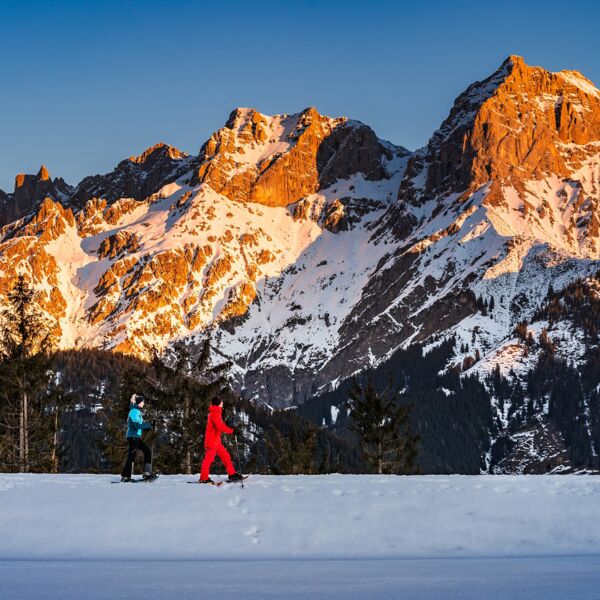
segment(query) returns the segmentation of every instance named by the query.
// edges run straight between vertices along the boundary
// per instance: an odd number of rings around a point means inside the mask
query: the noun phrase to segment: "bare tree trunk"
[[[52,473],[58,473],[58,455],[57,451],[58,443],[58,432],[59,412],[58,407],[56,407],[54,417],[54,424],[53,441],[52,446],[51,457]]]
[[[190,475],[191,473],[191,455],[189,439],[189,433],[187,430],[187,425],[189,420],[190,412],[190,402],[189,397],[186,396],[184,399],[184,433],[185,447],[184,468],[185,474]]]
[[[23,441],[24,453],[24,472],[29,472],[29,434],[28,411],[28,397],[27,393],[23,393],[23,429],[24,437]]]
[[[382,465],[383,461],[382,452],[382,443],[380,439],[378,442],[377,464],[377,470],[378,474],[382,475]]]
[[[23,396],[21,396],[19,404],[19,451],[18,455],[19,461],[19,472],[25,472],[25,431],[24,408],[24,403]]]

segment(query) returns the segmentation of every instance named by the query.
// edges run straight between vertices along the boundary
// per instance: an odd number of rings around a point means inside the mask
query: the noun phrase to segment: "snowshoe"
[[[247,479],[248,476],[244,476],[236,472],[229,476],[227,480],[228,483],[237,482],[243,481],[243,480]]]
[[[200,484],[211,485],[219,485],[222,483],[220,482],[216,482],[210,478],[205,480],[200,479],[199,482]]]

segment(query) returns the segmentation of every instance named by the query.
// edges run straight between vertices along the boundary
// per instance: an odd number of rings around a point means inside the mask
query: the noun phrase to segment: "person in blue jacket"
[[[132,475],[132,468],[137,450],[143,451],[144,459],[144,466],[143,479],[153,479],[157,476],[152,474],[152,460],[151,451],[141,438],[143,431],[155,428],[155,423],[144,422],[141,410],[144,406],[145,400],[143,396],[137,394],[133,394],[127,421],[127,431],[126,436],[128,443],[128,452],[126,461],[121,476],[121,482],[130,482]]]

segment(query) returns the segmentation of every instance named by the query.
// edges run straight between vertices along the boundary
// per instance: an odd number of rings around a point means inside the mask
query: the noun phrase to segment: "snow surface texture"
[[[119,600],[137,598],[148,600],[196,600],[200,598],[250,600],[283,599],[393,600],[533,600],[597,600],[600,587],[600,557],[559,557],[498,559],[453,559],[362,561],[215,561],[147,562],[125,561],[93,562],[71,561],[0,561],[0,597],[4,600],[80,600],[84,598],[96,600]]]
[[[244,489],[233,483],[218,488],[185,484],[197,476],[164,476],[153,484],[109,484],[119,478],[113,475],[4,475],[0,476],[0,560],[66,560],[99,559],[109,560],[362,559],[600,555],[600,478],[585,476],[426,476],[415,477],[330,475],[326,476],[252,476]]]

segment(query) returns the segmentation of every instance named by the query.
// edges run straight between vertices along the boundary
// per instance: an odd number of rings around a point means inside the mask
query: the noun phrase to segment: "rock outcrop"
[[[191,169],[195,159],[173,147],[163,143],[159,143],[147,149],[141,154],[121,161],[113,171],[104,175],[95,175],[84,178],[78,185],[69,199],[69,203],[81,209],[90,199],[105,199],[109,205],[120,198],[130,198],[138,200],[143,200],[159,190],[163,186],[177,179]]]
[[[35,211],[46,198],[64,203],[72,192],[72,188],[61,178],[52,179],[46,167],[43,164],[37,174],[18,174],[15,178],[14,190],[12,194],[6,194],[0,190],[0,226],[10,223]]]
[[[252,109],[237,109],[233,111],[225,127],[213,134],[203,147],[200,154],[200,165],[191,183],[207,183],[216,191],[233,200],[244,202],[254,202],[268,206],[286,206],[331,185],[338,179],[344,179],[361,172],[366,179],[377,180],[389,177],[384,164],[392,158],[392,152],[405,156],[409,154],[405,149],[384,145],[367,126],[344,118],[334,119],[320,115],[316,109],[311,107],[299,114],[268,117]]]
[[[502,183],[518,185],[525,180],[538,180],[552,174],[562,178],[570,176],[585,159],[598,151],[592,145],[600,139],[600,93],[589,80],[576,71],[550,72],[540,67],[528,66],[520,56],[509,56],[493,75],[483,81],[474,83],[457,98],[448,117],[434,134],[425,149],[415,155],[409,165],[406,179],[400,191],[400,197],[412,197],[421,201],[451,193],[470,194],[489,181],[494,183],[489,200],[497,201]],[[425,175],[425,186],[414,186],[414,181]]]

